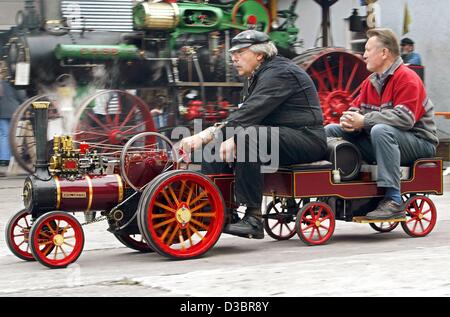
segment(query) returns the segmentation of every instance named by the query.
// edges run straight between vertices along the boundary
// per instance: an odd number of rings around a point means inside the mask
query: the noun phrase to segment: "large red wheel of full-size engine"
[[[437,217],[436,208],[434,204],[431,199],[425,196],[421,195],[417,195],[411,197],[404,203],[407,221],[401,223],[401,224],[405,232],[409,235],[413,237],[423,237],[429,234],[433,229],[436,223]]]
[[[326,243],[333,235],[335,227],[335,216],[329,205],[322,202],[311,202],[301,208],[297,215],[296,222],[296,230],[299,237],[305,244],[312,245],[318,245]]]
[[[30,234],[31,251],[35,259],[44,265],[50,268],[64,268],[77,260],[83,250],[84,242],[84,234],[81,225],[74,216],[62,211],[53,211],[45,214],[39,217],[33,225]],[[52,248],[45,248],[50,245]]]
[[[324,116],[324,124],[334,123],[338,123],[342,113],[348,109],[351,101],[357,94],[364,79],[370,74],[366,67],[365,63],[361,56],[343,48],[330,48],[316,48],[308,50],[293,59],[294,62],[308,73],[314,82],[318,92]]]
[[[138,223],[141,233],[152,248],[160,254],[173,259],[188,259],[201,256],[215,245],[221,234],[224,223],[224,203],[220,191],[211,180],[199,172],[177,170],[164,173],[153,180],[146,188],[141,197],[138,208]]]
[[[34,261],[35,259],[31,253],[30,240],[31,218],[31,214],[28,210],[24,209],[18,212],[10,218],[6,226],[5,235],[6,233],[6,241],[7,245],[13,254],[19,258],[26,261]],[[52,247],[51,245],[44,245],[42,248],[43,252],[50,252]],[[40,240],[44,241],[46,238],[45,236],[41,236]]]
[[[149,108],[141,98],[126,91],[120,90],[101,90],[86,98],[80,105],[75,114],[73,129],[73,136],[76,141],[83,141],[89,143],[91,148],[95,149],[99,152],[111,152],[120,151],[129,139],[135,135],[142,132],[154,132],[155,128],[153,118]]]

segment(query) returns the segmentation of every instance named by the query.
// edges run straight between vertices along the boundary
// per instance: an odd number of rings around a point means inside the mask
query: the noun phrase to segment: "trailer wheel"
[[[39,217],[33,225],[30,233],[31,251],[35,259],[44,265],[50,268],[64,268],[77,260],[81,253],[84,245],[84,234],[81,225],[74,216],[62,211],[53,211],[45,214]],[[53,246],[50,250],[46,246]]]
[[[298,210],[297,204],[293,198],[289,198],[290,201],[284,202],[278,197],[267,205],[266,210],[267,210],[265,215],[263,215],[264,221],[264,228],[268,235],[274,239],[279,240],[288,240],[293,237],[296,233],[295,218],[297,214]],[[293,206],[288,206],[289,203]]]
[[[382,222],[380,223],[369,223],[370,227],[376,231],[383,233],[391,232],[393,230],[398,226],[399,222]]]
[[[413,237],[423,237],[429,234],[433,229],[436,223],[437,217],[436,208],[434,204],[431,199],[425,196],[419,195],[410,197],[405,203],[404,202],[407,221],[401,223],[402,227],[407,234]]]
[[[138,225],[144,238],[156,252],[172,259],[187,259],[199,257],[213,247],[218,240],[222,231],[224,223],[224,204],[222,196],[218,188],[207,177],[199,172],[177,170],[161,174],[150,183],[143,192],[138,208]]]
[[[335,228],[335,216],[331,209],[326,203],[320,202],[311,202],[301,208],[297,215],[296,222],[296,230],[299,237],[306,245],[318,245],[326,243],[332,236]]]

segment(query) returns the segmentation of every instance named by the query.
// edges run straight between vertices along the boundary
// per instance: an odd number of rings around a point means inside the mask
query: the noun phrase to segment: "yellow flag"
[[[405,2],[404,12],[403,27],[403,35],[409,32],[409,25],[410,25],[412,20],[411,17],[408,6],[407,2]]]

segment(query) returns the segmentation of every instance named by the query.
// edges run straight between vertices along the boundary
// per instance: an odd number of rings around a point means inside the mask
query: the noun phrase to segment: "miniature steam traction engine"
[[[65,267],[77,260],[82,251],[84,243],[83,225],[68,212],[84,212],[88,223],[104,220],[108,221],[109,229],[124,245],[142,252],[155,251],[172,259],[187,259],[201,256],[215,245],[220,236],[224,223],[231,220],[228,210],[234,207],[234,174],[205,175],[189,170],[180,170],[181,154],[166,137],[154,132],[143,132],[132,137],[120,152],[98,154],[82,142],[76,149],[70,136],[54,137],[54,153],[49,163],[46,157],[45,137],[47,132],[45,128],[36,130],[37,161],[35,173],[26,179],[23,190],[24,208],[12,217],[6,227],[6,241],[13,254],[22,259],[30,261],[35,260],[51,268]],[[434,158],[417,160],[401,184],[406,215],[404,219],[369,221],[363,216],[375,206],[384,195],[369,176],[361,171],[360,157],[355,147],[338,140],[330,142],[331,151],[327,161],[281,167],[274,173],[265,175],[264,195],[272,198],[264,216],[265,231],[274,239],[287,240],[297,234],[302,241],[309,245],[319,245],[327,242],[333,235],[336,220],[368,223],[377,231],[390,232],[400,223],[407,234],[413,237],[427,236],[435,227],[437,212],[429,194],[443,194],[442,161]],[[48,102],[37,102],[32,105],[35,109],[36,127],[46,127]],[[95,219],[95,212],[101,212],[102,216]]]

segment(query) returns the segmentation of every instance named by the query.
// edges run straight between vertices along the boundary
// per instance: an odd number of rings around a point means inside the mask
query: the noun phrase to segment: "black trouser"
[[[266,156],[262,157],[259,152],[260,144],[260,140],[269,143],[267,152],[273,157],[276,153],[271,153],[274,148],[274,142],[278,142],[279,151],[278,155],[279,159],[279,165],[287,165],[299,163],[307,163],[323,159],[326,152],[326,140],[324,128],[320,126],[312,128],[307,127],[294,129],[286,127],[279,127],[278,140],[272,136],[277,135],[275,131],[269,127],[262,127],[269,129],[268,138],[263,140],[259,133],[256,139],[251,134],[246,137],[242,148],[237,147],[237,152],[238,160],[232,163],[222,162],[211,162],[213,163],[202,162],[202,173],[209,175],[213,174],[230,173],[235,173],[235,195],[236,203],[252,208],[260,208],[262,201],[262,194],[264,183],[264,175],[261,171],[261,165],[268,165]],[[235,138],[235,143],[239,144],[239,139],[243,134],[247,134],[247,130],[242,130]],[[245,160],[239,161],[239,151],[245,151]],[[248,159],[257,157],[257,162]]]

